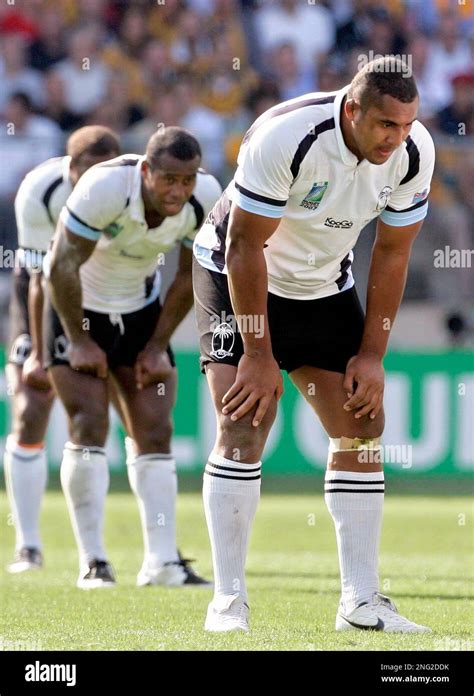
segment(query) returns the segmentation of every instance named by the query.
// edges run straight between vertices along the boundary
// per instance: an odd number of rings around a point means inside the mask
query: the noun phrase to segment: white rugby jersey
[[[303,300],[325,297],[350,288],[355,283],[351,272],[352,250],[363,227],[377,215],[390,226],[405,226],[423,219],[427,212],[427,201],[434,164],[434,144],[426,128],[418,120],[413,123],[410,134],[384,164],[376,165],[362,159],[361,163],[345,144],[340,125],[341,104],[349,86],[332,93],[314,93],[293,99],[271,108],[257,119],[246,134],[240,149],[235,176],[208,217],[195,239],[194,254],[201,265],[212,270],[226,273],[225,246],[230,209],[232,201],[245,211],[281,220],[275,232],[267,241],[264,251],[268,273],[268,291],[283,297]]]
[[[21,249],[46,252],[54,233],[61,209],[74,188],[69,178],[70,156],[49,159],[29,172],[23,180],[18,190],[15,200],[15,211],[18,234],[18,241]]]
[[[139,310],[156,299],[160,289],[160,273],[156,266],[162,261],[159,255],[169,251],[178,241],[191,248],[196,232],[223,191],[214,177],[202,170],[198,171],[196,185],[192,196],[177,215],[167,217],[157,228],[149,228],[146,222],[143,199],[141,193],[141,165],[144,158],[137,155],[127,154],[94,166],[85,173],[76,185],[60,214],[61,221],[73,233],[98,242],[90,258],[81,266],[80,273],[84,308],[103,313],[129,313]]]

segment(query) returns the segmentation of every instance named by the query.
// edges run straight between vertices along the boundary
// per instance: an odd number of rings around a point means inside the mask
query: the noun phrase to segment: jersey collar
[[[340,122],[340,113],[342,101],[348,90],[350,85],[347,85],[337,92],[334,104],[334,116],[336,137],[342,161],[346,166],[356,167],[358,164],[358,159],[349,149],[345,143],[342,132]]]
[[[145,159],[145,154],[139,158],[134,170],[132,188],[130,198],[129,209],[130,217],[138,222],[145,223],[145,213],[144,204],[141,191],[141,185],[142,181],[141,174],[141,167],[142,163]]]

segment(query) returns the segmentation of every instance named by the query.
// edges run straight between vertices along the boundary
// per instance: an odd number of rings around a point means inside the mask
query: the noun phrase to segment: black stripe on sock
[[[260,474],[259,476],[245,477],[247,478],[241,477],[229,476],[221,474],[213,473],[206,470],[205,471],[204,473],[210,476],[227,479],[230,479],[238,481],[246,481],[257,480],[261,478]]]
[[[334,479],[332,480],[325,480],[326,485],[327,484],[340,483],[355,484],[360,485],[371,484],[375,485],[376,484],[383,484],[385,480],[376,480],[366,481],[339,479]]]
[[[253,469],[243,469],[236,467],[228,467],[220,465],[215,464],[210,461],[209,460],[207,465],[214,467],[213,468],[221,470],[238,472],[247,473],[259,472],[261,470],[261,466]]]
[[[335,488],[337,489],[325,489],[325,493],[341,492],[348,493],[354,492],[357,493],[383,493],[385,489],[350,489],[339,489]]]

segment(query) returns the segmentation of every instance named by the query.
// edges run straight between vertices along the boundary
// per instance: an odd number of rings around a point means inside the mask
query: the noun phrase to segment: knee
[[[107,410],[89,410],[81,409],[74,414],[70,419],[70,433],[71,437],[75,443],[86,446],[89,445],[103,447],[107,438],[108,428],[108,414]]]
[[[147,428],[145,424],[133,434],[136,445],[140,454],[162,453],[166,454],[171,451],[171,442],[173,431],[173,426],[171,418],[166,420],[150,423]]]
[[[261,424],[257,427],[252,426],[253,413],[247,414],[237,421],[232,421],[229,416],[220,415],[218,422],[217,449],[217,453],[228,459],[245,462],[252,462],[260,460],[266,441],[268,434],[276,414],[267,413]]]
[[[47,425],[47,418],[53,402],[53,396],[41,392],[32,397],[26,397],[25,394],[18,394],[13,412],[13,430],[21,442],[30,443],[36,442],[44,437],[44,432]]]
[[[383,434],[385,421],[383,410],[373,419],[371,419],[367,416],[356,420],[355,417],[349,428],[344,429],[350,431],[341,433],[341,435],[354,438],[369,438],[373,439],[379,437]]]

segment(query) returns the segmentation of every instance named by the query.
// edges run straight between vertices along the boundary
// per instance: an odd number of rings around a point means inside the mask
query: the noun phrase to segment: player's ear
[[[351,98],[347,98],[345,102],[344,107],[345,114],[348,119],[352,121],[354,120],[358,105],[356,101],[355,100]]]

